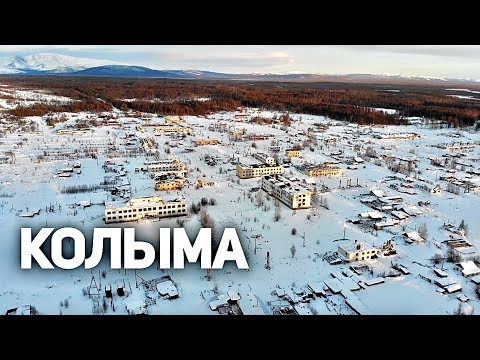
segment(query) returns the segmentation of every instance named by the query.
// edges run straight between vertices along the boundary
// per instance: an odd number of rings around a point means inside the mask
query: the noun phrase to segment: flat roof
[[[375,248],[363,241],[362,241],[355,243],[353,242],[349,244],[342,245],[338,245],[338,247],[349,253],[361,251],[370,250],[375,250]],[[357,248],[357,244],[361,244],[360,245],[360,249],[358,251]]]

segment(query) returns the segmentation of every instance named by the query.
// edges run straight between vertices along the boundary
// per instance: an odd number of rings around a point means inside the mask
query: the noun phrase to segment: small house
[[[480,270],[472,260],[468,260],[470,261],[461,262],[459,265],[460,268],[463,276],[469,278],[467,277],[472,277],[478,275],[480,275]]]

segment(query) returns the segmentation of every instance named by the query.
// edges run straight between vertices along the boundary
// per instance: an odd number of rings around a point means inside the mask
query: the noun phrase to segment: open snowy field
[[[46,91],[40,90],[23,90],[12,88],[3,84],[0,84],[0,110],[5,109],[7,110],[14,109],[20,106],[24,107],[27,106],[31,106],[37,104],[48,104],[53,105],[66,104],[72,102],[73,100],[67,97],[50,94]]]

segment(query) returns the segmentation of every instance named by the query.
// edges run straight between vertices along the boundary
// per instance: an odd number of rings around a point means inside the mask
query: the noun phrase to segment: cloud
[[[480,56],[480,46],[474,45],[336,45],[332,47],[335,47],[346,50],[353,51],[387,53],[395,54],[416,55],[457,58],[465,58],[478,59]]]
[[[480,46],[456,45],[158,45],[40,45],[0,45],[0,56],[25,55],[42,52],[49,52],[67,55],[111,60],[124,63],[150,67],[156,69],[191,69],[238,73],[243,72],[281,72],[338,73],[382,73],[447,77],[480,78],[480,68],[477,63],[480,56]]]

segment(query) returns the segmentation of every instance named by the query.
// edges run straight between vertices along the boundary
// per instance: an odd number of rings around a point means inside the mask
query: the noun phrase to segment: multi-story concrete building
[[[161,191],[172,190],[181,189],[185,184],[186,180],[184,179],[171,179],[169,180],[163,180],[156,183],[155,188],[156,191]]]
[[[162,218],[187,215],[187,204],[186,200],[181,198],[169,201],[164,201],[162,197],[158,196],[149,196],[151,197],[132,198],[125,204],[106,204],[104,219],[105,223],[110,223],[136,221],[145,218]]]
[[[282,176],[274,175],[269,176],[263,176],[261,185],[262,189],[272,196],[284,203],[292,209],[303,209],[311,207],[311,198],[312,192],[302,186],[299,180],[293,181]]]
[[[309,176],[325,176],[342,175],[343,171],[340,167],[329,165],[324,165],[319,165],[306,167],[305,170],[305,174]]]
[[[301,157],[301,151],[296,149],[286,149],[285,151],[285,155],[288,157],[294,157],[296,158]]]
[[[166,116],[165,119],[165,124],[179,124],[184,122],[183,118],[179,116]]]
[[[186,165],[177,159],[173,159],[169,160],[163,160],[158,162],[154,164],[151,164],[147,166],[147,171],[151,173],[156,172],[160,172],[179,171],[186,170]]]
[[[201,139],[197,140],[194,140],[193,143],[196,146],[215,145],[220,144],[220,140],[216,139]]]
[[[420,135],[416,133],[385,133],[383,134],[374,134],[373,137],[380,139],[419,139]]]
[[[185,177],[187,174],[187,170],[181,170],[179,171],[168,171],[150,172],[149,174],[152,179],[158,180],[162,180],[166,177],[180,177],[178,178]]]
[[[355,240],[354,244],[346,245],[343,244],[338,246],[338,252],[346,261],[350,262],[366,260],[369,260],[377,257],[380,250],[376,248],[372,247],[364,242],[359,242]]]
[[[272,157],[264,153],[256,153],[252,156],[258,160],[259,160],[268,165],[272,165],[270,166],[276,165],[276,163],[275,158]]]
[[[257,164],[246,166],[242,166],[237,163],[236,170],[236,174],[239,178],[244,179],[259,177],[267,175],[272,175],[276,174],[281,175],[285,172],[283,166],[277,165],[278,166],[273,166],[265,164]]]
[[[154,133],[155,135],[159,135],[163,133],[172,133],[185,134],[189,134],[190,132],[190,127],[186,126],[182,126],[176,125],[178,126],[166,125],[160,125],[156,127],[155,126]]]

